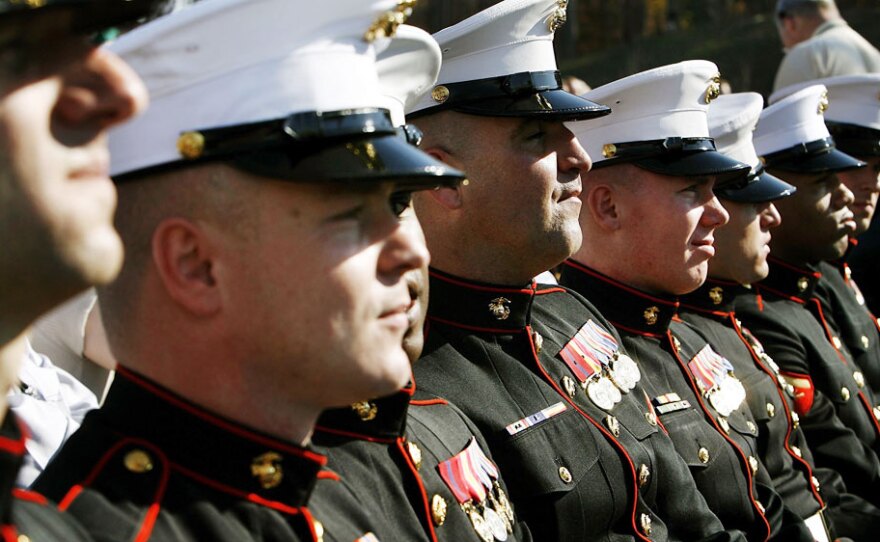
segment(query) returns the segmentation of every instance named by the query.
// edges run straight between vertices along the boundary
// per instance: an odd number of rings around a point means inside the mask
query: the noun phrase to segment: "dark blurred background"
[[[714,61],[735,92],[751,90],[769,96],[776,70],[783,55],[773,15],[776,0],[569,0],[567,24],[556,33],[557,60],[563,75],[573,75],[584,79],[590,86],[595,87],[643,70],[688,59],[704,59]],[[409,23],[433,32],[457,22],[497,2],[497,0],[420,0]],[[880,0],[837,0],[838,7],[849,24],[876,46],[880,46]]]

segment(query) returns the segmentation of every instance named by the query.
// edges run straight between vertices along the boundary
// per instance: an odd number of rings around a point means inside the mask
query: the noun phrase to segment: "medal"
[[[478,535],[484,542],[494,542],[494,536],[491,529],[483,517],[471,501],[462,504],[462,508],[465,512]]]
[[[621,353],[616,339],[606,330],[589,319],[559,353],[562,358],[585,389],[592,402],[607,411],[622,399],[621,393],[627,393],[635,387],[641,376],[638,367],[632,359]]]
[[[515,520],[513,509],[505,493],[496,480],[494,484],[495,491],[497,495],[497,503],[495,503],[495,509],[507,519],[509,530],[512,534],[512,526]]]
[[[506,541],[508,537],[508,527],[505,520],[494,510],[486,505],[483,514],[484,521],[487,525],[489,530],[492,534],[494,539],[500,541]]]
[[[635,388],[641,377],[639,367],[628,355],[615,352],[609,364],[614,382],[623,391],[628,392]]]
[[[587,395],[594,404],[603,410],[610,411],[621,398],[616,399],[612,391],[617,391],[617,395],[620,396],[620,393],[614,385],[606,378],[604,376],[592,379],[587,383],[586,388]]]
[[[711,405],[720,415],[726,418],[735,410],[731,408],[731,402],[723,389],[718,387],[715,387],[706,394]]]

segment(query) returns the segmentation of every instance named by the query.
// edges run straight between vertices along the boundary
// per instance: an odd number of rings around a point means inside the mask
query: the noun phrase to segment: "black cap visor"
[[[114,26],[132,24],[145,17],[158,15],[167,10],[169,2],[165,0],[47,0],[32,8],[22,2],[13,3],[8,0],[0,0],[0,21],[13,20],[17,23],[26,23],[28,18],[63,10],[72,13],[71,29],[72,33],[87,34],[98,32]]]
[[[445,110],[475,115],[499,117],[535,117],[555,121],[570,121],[590,119],[606,115],[612,112],[610,108],[562,90],[561,78],[558,71],[525,72],[499,77],[438,85],[432,94],[438,102],[436,106],[421,110],[408,115],[410,119]]]
[[[829,121],[825,122],[834,140],[837,148],[842,151],[852,156],[861,157],[880,156],[880,130],[846,123],[836,123]]]
[[[306,112],[293,114],[285,118],[247,124],[199,130],[181,134],[177,144],[183,156],[180,160],[115,176],[114,180],[119,183],[138,178],[149,172],[178,168],[211,161],[222,161],[254,174],[276,179],[298,182],[340,181],[345,182],[395,181],[401,189],[416,190],[456,184],[464,179],[464,174],[417,149],[422,134],[413,126],[394,128],[386,109],[365,109],[328,112]]]
[[[865,163],[837,149],[832,137],[827,138],[797,145],[790,148],[763,156],[762,160],[766,168],[799,173],[824,173],[844,171],[864,167]]]
[[[796,187],[764,171],[763,166],[758,166],[748,177],[748,181],[744,186],[740,187],[733,185],[717,188],[714,192],[719,199],[741,203],[763,203],[777,200],[792,195],[797,191]]]

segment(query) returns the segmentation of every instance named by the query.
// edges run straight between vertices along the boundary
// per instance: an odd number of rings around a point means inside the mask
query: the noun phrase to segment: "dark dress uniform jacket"
[[[351,524],[355,518],[364,517],[368,522],[355,529],[362,537],[369,532],[379,541],[479,542],[483,540],[439,472],[440,464],[459,454],[475,441],[487,457],[491,456],[479,431],[461,411],[443,399],[420,393],[413,399],[414,388],[408,388],[395,395],[346,408],[328,410],[319,419],[312,442],[328,455],[328,470],[340,474],[319,480],[309,502],[309,507],[316,519],[323,522],[325,540],[361,540],[358,536],[340,537],[335,534],[336,527],[321,519],[326,515],[341,516]],[[509,542],[532,540],[525,525],[516,520],[506,536]],[[506,495],[507,488],[500,476],[492,497],[498,502],[499,493]]]
[[[103,406],[87,415],[80,429],[72,436],[34,485],[37,490],[59,503],[59,507],[73,515],[97,541],[216,541],[221,542],[318,540],[311,516],[305,505],[325,458],[317,453],[274,438],[211,414],[139,375],[120,367]]]
[[[663,424],[691,471],[698,487],[711,508],[727,527],[744,530],[752,541],[785,535],[792,540],[806,535],[806,528],[800,520],[784,510],[781,499],[772,488],[772,481],[758,458],[757,426],[745,402],[727,416],[720,415],[699,389],[687,365],[708,343],[694,328],[682,322],[673,320],[678,304],[674,298],[660,298],[630,288],[579,263],[569,260],[561,268],[560,282],[589,298],[617,329],[629,353],[642,369],[643,380]]]
[[[877,445],[877,429],[871,406],[871,400],[857,384],[853,375],[858,370],[830,342],[818,321],[811,313],[808,305],[818,306],[818,301],[810,301],[819,274],[810,270],[800,270],[776,260],[771,260],[769,277],[755,286],[753,295],[738,295],[735,303],[737,315],[762,344],[764,349],[779,366],[782,374],[795,388],[794,404],[817,466],[834,469],[842,475],[848,490],[876,504],[880,501],[880,463],[875,452]]]
[[[814,297],[820,302],[821,312],[815,310],[813,315],[819,315],[824,318],[823,324],[831,335],[833,345],[836,337],[841,341],[864,377],[860,379],[867,384],[875,395],[880,389],[880,326],[877,319],[869,312],[862,294],[852,277],[849,266],[843,260],[834,264],[826,262],[820,263],[817,269],[822,275],[818,282],[814,291]]]
[[[448,399],[462,409],[480,429],[507,480],[519,517],[525,520],[537,541],[742,539],[741,532],[721,532],[723,526],[710,511],[665,432],[659,427],[640,387],[623,396],[622,401],[608,411],[598,408],[572,380],[572,372],[558,354],[589,319],[613,334],[613,330],[588,302],[562,287],[530,285],[522,289],[475,283],[432,270],[424,357],[413,366],[419,388]]]
[[[784,380],[777,365],[750,331],[742,327],[734,310],[737,296],[752,295],[751,290],[741,285],[727,281],[709,279],[700,289],[680,299],[679,316],[695,326],[726,354],[747,389],[747,400],[759,427],[759,452],[776,489],[789,509],[805,519],[823,508],[836,536],[844,536],[857,540],[873,540],[880,527],[880,510],[860,497],[848,493],[839,472],[824,468],[814,468],[815,463],[793,403],[794,388]]]
[[[59,510],[43,496],[36,493],[15,488],[15,483],[25,452],[25,430],[12,412],[7,412],[0,426],[0,539],[4,542],[23,542],[27,540],[51,542],[87,542],[92,540],[88,533],[69,515]]]

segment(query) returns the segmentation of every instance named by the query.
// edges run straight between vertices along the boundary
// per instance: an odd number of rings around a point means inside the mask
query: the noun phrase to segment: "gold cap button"
[[[205,138],[200,132],[184,132],[178,137],[177,144],[177,148],[182,157],[192,160],[201,157],[204,151],[205,143]]]
[[[571,473],[567,468],[563,466],[558,469],[558,473],[560,478],[563,482],[567,484],[571,483],[573,479]]]
[[[801,458],[802,456],[802,452],[799,447],[795,446],[792,446],[791,448],[793,453],[798,457]]]
[[[437,85],[432,91],[431,95],[433,100],[439,103],[444,103],[448,98],[450,94],[448,88],[442,85]]]
[[[843,387],[842,389],[841,387],[841,397],[844,401],[848,401],[851,397],[851,393],[849,389],[847,387]]]
[[[411,441],[407,441],[407,445],[410,456],[416,469],[419,470],[422,464],[422,454],[420,449],[417,444]]]
[[[861,335],[861,341],[864,348],[866,349],[869,347],[870,343],[869,339],[868,337],[863,335],[862,337]]]
[[[616,437],[620,437],[620,426],[619,421],[616,417],[608,415],[604,420],[606,426],[612,434]]]
[[[124,466],[131,472],[140,474],[148,472],[153,469],[153,464],[151,456],[146,452],[138,448],[127,453],[124,458]]]
[[[709,462],[710,458],[709,450],[704,447],[701,447],[698,451],[698,457],[701,463],[705,464]]]
[[[638,479],[638,483],[640,488],[645,487],[649,483],[650,479],[650,471],[648,467],[644,464],[639,466]]]
[[[445,522],[447,515],[447,502],[442,496],[435,494],[432,498],[431,504],[432,516],[435,525],[440,526]]]
[[[616,145],[612,144],[613,143],[603,144],[602,154],[604,158],[610,158],[614,157],[617,153],[617,149]]]
[[[776,406],[772,403],[768,402],[766,405],[766,409],[767,413],[771,418],[775,416],[776,410]]]
[[[864,388],[865,384],[864,374],[859,371],[854,371],[853,376],[854,380],[859,388]]]
[[[748,459],[749,464],[752,474],[756,474],[758,470],[759,466],[758,460],[753,456],[749,456]]]
[[[641,514],[640,520],[640,524],[642,531],[646,536],[650,536],[652,532],[652,521],[651,517],[647,514]]]

